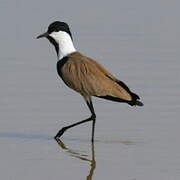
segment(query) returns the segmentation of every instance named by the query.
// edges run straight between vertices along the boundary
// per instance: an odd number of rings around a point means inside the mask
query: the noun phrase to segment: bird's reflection
[[[91,144],[91,151],[92,157],[90,158],[89,159],[88,155],[81,153],[76,150],[74,150],[66,146],[62,140],[56,140],[59,146],[68,153],[72,156],[77,158],[81,160],[90,162],[90,169],[87,177],[86,180],[92,180],[92,179],[94,172],[94,171],[96,167],[95,152],[95,150],[93,149],[95,149],[93,141]]]

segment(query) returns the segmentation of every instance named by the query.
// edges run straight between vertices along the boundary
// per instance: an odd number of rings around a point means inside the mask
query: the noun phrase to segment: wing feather
[[[130,92],[127,88],[125,88],[117,83],[119,81],[101,65],[92,59],[89,58],[79,53],[74,53],[68,57],[68,59],[61,69],[61,73],[63,81],[71,88],[78,92],[84,96],[110,96],[117,97],[124,100],[131,101],[132,99]]]

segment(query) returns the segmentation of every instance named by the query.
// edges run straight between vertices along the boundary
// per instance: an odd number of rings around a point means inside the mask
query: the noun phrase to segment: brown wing
[[[130,101],[132,100],[132,95],[131,97],[130,91],[128,92],[127,88],[125,88],[116,82],[122,82],[118,80],[102,66],[100,64],[93,60],[77,52],[68,56],[68,61],[65,63],[61,69],[62,78],[67,85],[84,96],[100,96],[102,97],[107,96],[111,96],[117,98],[119,98],[123,100]],[[127,87],[126,84],[125,87]]]

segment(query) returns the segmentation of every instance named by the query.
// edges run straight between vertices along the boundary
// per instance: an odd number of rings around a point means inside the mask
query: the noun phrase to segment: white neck
[[[76,52],[76,49],[75,49],[71,38],[69,34],[63,31],[58,31],[60,32],[53,32],[49,35],[58,43],[59,47],[58,59],[61,59],[74,52]]]

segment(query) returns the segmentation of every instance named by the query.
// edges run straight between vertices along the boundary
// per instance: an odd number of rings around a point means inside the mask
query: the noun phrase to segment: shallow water
[[[132,2],[128,1],[115,1],[105,2],[101,0],[87,2],[78,0],[74,2],[68,1],[62,3],[58,0],[50,1],[18,1],[0,0],[1,14],[0,53],[0,111],[1,115],[0,122],[0,172],[2,180],[25,180],[40,179],[47,180],[51,179],[104,180],[114,179],[133,180],[179,180],[180,174],[180,158],[179,131],[180,123],[179,119],[180,99],[180,44],[179,5],[179,1],[170,1],[154,0],[146,2],[141,0]],[[46,30],[48,24],[55,20],[63,20],[69,22],[73,33],[75,46],[82,52],[88,56],[93,57],[105,66],[116,76],[123,81],[141,97],[145,107],[131,107],[125,104],[121,104],[94,98],[93,102],[97,116],[97,122],[95,132],[95,141],[93,145],[90,141],[91,133],[91,122],[67,131],[57,143],[53,138],[57,131],[62,127],[81,120],[89,116],[89,112],[82,98],[76,93],[66,87],[56,74],[56,55],[54,50],[47,40],[36,40],[35,37]]]

